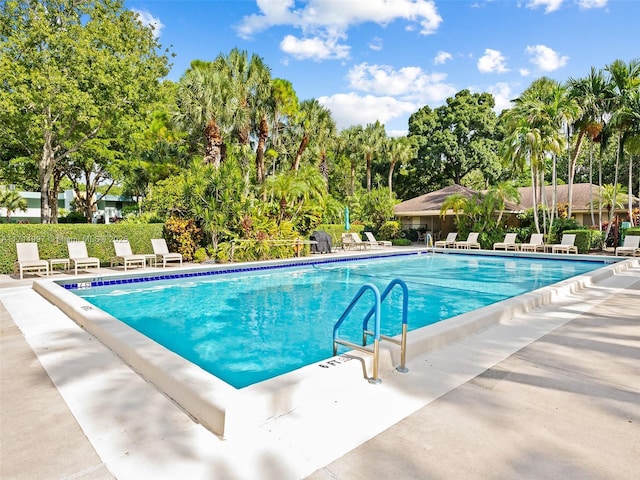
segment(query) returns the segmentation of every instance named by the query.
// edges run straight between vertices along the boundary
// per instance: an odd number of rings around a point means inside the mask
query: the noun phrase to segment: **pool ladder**
[[[408,289],[404,281],[400,279],[394,279],[388,285],[382,294],[374,284],[367,283],[362,286],[333,328],[333,356],[337,355],[338,344],[369,354],[373,355],[373,376],[368,379],[369,383],[376,384],[382,383],[378,374],[379,366],[379,341],[385,340],[401,346],[401,364],[395,370],[404,373],[409,372],[405,365],[406,361],[407,310],[408,306]],[[380,310],[381,304],[395,286],[401,286],[403,293],[402,332],[400,340],[380,334]],[[369,290],[373,292],[375,301],[374,305],[364,317],[362,345],[358,345],[347,340],[338,337],[339,329],[354,307],[362,297]],[[369,330],[369,320],[374,316],[374,331]],[[373,348],[367,348],[368,337],[373,337]]]

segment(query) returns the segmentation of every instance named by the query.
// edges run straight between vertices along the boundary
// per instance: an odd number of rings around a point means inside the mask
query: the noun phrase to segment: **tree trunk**
[[[598,185],[600,194],[602,191],[603,184],[602,173],[602,152],[600,152],[599,155],[599,181]],[[599,229],[601,233],[602,231],[602,203],[600,200],[599,205],[598,215],[599,225]]]
[[[50,206],[50,223],[58,224],[58,198],[60,186],[61,181],[64,176],[64,173],[60,167],[60,165],[57,161],[55,167],[53,170],[52,176],[53,182],[50,192],[49,204]]]
[[[530,167],[531,172],[532,184],[532,203],[534,219],[534,223],[536,228],[536,232],[540,234],[540,230],[538,214],[537,193],[537,175],[532,165]]]
[[[370,154],[366,154],[366,182],[367,192],[371,192],[371,162],[372,164],[371,156]]]
[[[219,168],[224,156],[224,145],[219,127],[215,118],[211,118],[207,123],[205,128],[206,146],[206,150],[204,158],[204,163],[208,165],[212,165],[215,169]]]
[[[622,134],[620,134],[616,156],[615,168],[614,173],[614,187],[612,203],[612,207],[608,215],[608,224],[606,233],[605,238],[605,242],[611,230],[613,218],[615,215],[615,209],[617,205],[618,183],[618,177],[619,165],[624,147],[622,139]],[[614,248],[617,247],[618,238],[614,238]]]
[[[593,191],[592,187],[593,183],[593,145],[591,142],[589,152],[589,184],[590,186],[589,197],[590,212],[591,220],[592,227],[595,223],[595,218],[593,204]]]
[[[269,128],[266,116],[263,116],[260,123],[259,135],[258,140],[258,144],[256,152],[256,178],[258,184],[262,184],[265,180],[266,175],[265,170],[264,157],[266,141],[268,137]]]
[[[576,165],[578,156],[580,152],[582,143],[584,137],[585,131],[584,129],[580,129],[580,133],[579,134],[576,142],[576,146],[573,154],[569,161],[568,184],[568,217],[571,218],[572,214],[572,195],[573,185],[575,174]]]
[[[632,195],[633,187],[633,156],[629,153],[629,168],[628,191],[628,209],[629,221],[631,222],[631,226],[634,226],[633,217],[633,193]]]
[[[551,230],[557,210],[557,158],[555,154],[553,154],[552,181],[552,201],[550,211],[549,230]]]
[[[301,158],[308,145],[310,140],[308,136],[307,135],[303,136],[303,137],[293,162],[291,169],[293,171],[298,171],[300,167]]]
[[[326,150],[323,149],[321,152],[321,161],[319,166],[319,170],[324,180],[325,186],[328,192],[329,186],[329,168],[327,163],[327,159]]]
[[[391,160],[388,177],[388,185],[390,196],[392,196],[392,178],[396,162],[397,161]]]
[[[350,192],[351,196],[353,196],[355,191],[355,165],[352,161],[351,163],[350,176]]]
[[[51,213],[49,204],[50,196],[50,183],[55,163],[55,152],[52,143],[53,132],[49,129],[45,128],[44,133],[44,142],[42,156],[39,161],[38,165],[39,169],[40,197],[41,219],[41,223],[46,224],[50,223]]]

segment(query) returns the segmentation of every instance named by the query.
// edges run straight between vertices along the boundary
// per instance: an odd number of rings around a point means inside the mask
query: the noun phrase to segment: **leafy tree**
[[[361,213],[362,217],[361,220],[373,226],[376,232],[388,221],[392,219],[394,215],[394,207],[397,202],[395,198],[388,188],[382,187],[364,193],[360,198]]]
[[[435,174],[438,182],[443,185],[451,181],[457,184],[471,171],[478,169],[493,177],[498,175],[498,131],[497,118],[493,109],[495,102],[492,95],[487,93],[472,93],[467,90],[463,90],[447,100],[446,104],[434,110],[424,107],[409,118],[409,135],[423,137],[418,139],[418,157],[421,161],[415,165],[421,167],[417,174]]]
[[[170,216],[182,217],[186,216],[189,210],[187,200],[183,194],[183,184],[184,180],[183,175],[188,176],[190,172],[186,172],[182,175],[172,176],[157,182],[149,187],[149,191],[142,203],[143,210],[156,216],[162,220],[167,220]]]
[[[125,118],[138,115],[155,95],[159,79],[167,74],[167,58],[157,53],[159,47],[151,28],[143,26],[132,11],[125,9],[122,0],[96,0],[89,2],[70,0],[45,0],[38,2],[26,0],[3,1],[0,22],[0,34],[3,40],[0,46],[0,101],[1,136],[9,133],[19,135],[18,142],[31,154],[39,156],[38,167],[41,198],[42,223],[54,221],[48,201],[56,196],[50,194],[50,183],[56,163],[73,155],[92,139],[113,137]],[[19,129],[7,125],[19,125]]]

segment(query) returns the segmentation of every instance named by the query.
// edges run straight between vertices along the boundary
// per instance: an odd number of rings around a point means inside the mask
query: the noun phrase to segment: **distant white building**
[[[115,195],[107,195],[97,194],[98,198],[94,215],[94,223],[100,218],[105,219],[109,222],[123,218],[123,207],[130,206],[135,206],[136,202],[130,197]],[[40,192],[35,192],[17,191],[27,202],[27,211],[25,212],[19,210],[12,213],[11,218],[12,223],[15,222],[40,223],[41,219],[40,198]],[[75,192],[72,190],[66,190],[58,195],[58,207],[59,211],[63,210],[67,213],[73,211],[73,202],[75,198]],[[6,218],[6,209],[0,207],[0,217]],[[11,189],[11,186],[3,188]]]

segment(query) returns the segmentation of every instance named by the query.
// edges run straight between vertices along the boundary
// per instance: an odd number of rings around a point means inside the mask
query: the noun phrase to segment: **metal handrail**
[[[379,338],[389,341],[400,346],[401,348],[401,364],[395,369],[403,373],[409,372],[406,366],[406,338],[408,327],[408,288],[406,284],[403,280],[396,278],[391,281],[381,295],[380,302],[383,302],[394,287],[398,285],[402,288],[403,294],[402,325],[402,331],[400,340],[385,335],[379,334]],[[368,324],[373,312],[373,307],[365,317],[363,323],[363,336],[362,345],[367,346],[367,337],[372,336],[372,332],[368,328]]]
[[[337,348],[338,344],[352,348],[373,355],[373,376],[369,380],[370,383],[377,384],[382,383],[378,376],[379,352],[380,328],[380,292],[374,284],[368,283],[361,287],[339,319],[334,326],[333,331],[333,356],[337,355]],[[369,349],[346,340],[340,339],[337,336],[339,328],[362,296],[367,290],[371,290],[375,298],[375,303],[373,308],[375,317],[374,334],[373,332],[374,340],[373,350]]]
[[[334,326],[333,333],[333,351],[334,357],[337,353],[337,348],[338,344],[352,348],[373,355],[373,377],[368,379],[370,383],[379,384],[381,381],[378,376],[379,366],[379,343],[381,339],[386,340],[401,346],[401,365],[395,369],[405,374],[408,370],[405,365],[406,361],[406,346],[407,324],[408,298],[408,289],[405,282],[400,279],[394,279],[389,284],[381,295],[377,287],[370,283],[364,284],[357,293]],[[397,340],[393,338],[380,333],[380,311],[381,303],[396,285],[400,285],[403,291],[402,333],[401,340]],[[338,338],[338,331],[342,324],[360,299],[370,289],[374,294],[375,300],[374,304],[365,317],[363,323],[363,340],[362,345],[358,345],[350,341]],[[372,336],[374,340],[372,349],[367,348],[367,336]],[[370,318],[374,316],[374,327],[373,331],[368,330]]]

